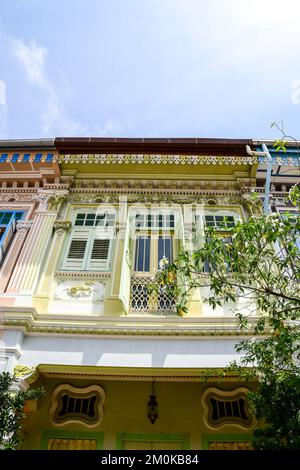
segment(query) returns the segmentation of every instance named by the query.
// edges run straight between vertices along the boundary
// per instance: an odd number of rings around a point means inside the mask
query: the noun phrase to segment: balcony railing
[[[153,279],[149,276],[139,276],[135,275],[131,277],[131,287],[130,310],[131,314],[146,314],[161,315],[176,315],[175,299],[167,296],[162,287],[158,293],[151,291],[150,286],[153,282]]]

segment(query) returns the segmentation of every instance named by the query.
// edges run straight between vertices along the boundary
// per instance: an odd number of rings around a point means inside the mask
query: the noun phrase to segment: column
[[[68,191],[40,190],[37,195],[37,198],[40,203],[38,211],[36,212],[32,227],[27,238],[8,285],[7,292],[27,294],[32,294],[36,286],[40,272],[41,265],[48,249],[49,242],[52,232],[53,227],[60,205],[63,201],[68,193]]]
[[[184,249],[188,251],[191,255],[194,248],[194,244],[193,221],[194,223],[193,217],[194,213],[192,209],[192,205],[185,205],[183,213],[184,213],[183,222]],[[202,315],[202,302],[200,288],[191,291],[190,294],[189,300],[187,304],[188,310],[187,317],[198,317]]]
[[[58,220],[54,222],[54,235],[49,251],[43,271],[41,274],[40,280],[38,284],[37,292],[35,297],[48,297],[54,272],[59,261],[59,258],[67,233],[71,227],[71,222],[67,221],[60,221]]]
[[[130,292],[130,269],[128,255],[126,249],[129,239],[129,223],[127,227],[125,222],[119,222],[117,228],[116,245],[114,249],[114,256],[112,266],[112,274],[109,295],[105,302],[105,307],[104,309],[105,315],[112,316],[118,316],[128,311]]]
[[[9,248],[9,252],[6,257],[2,267],[0,279],[0,292],[5,292],[7,286],[9,281],[15,265],[25,241],[28,233],[34,221],[28,221],[18,220],[16,226],[16,232],[14,236],[12,244]]]

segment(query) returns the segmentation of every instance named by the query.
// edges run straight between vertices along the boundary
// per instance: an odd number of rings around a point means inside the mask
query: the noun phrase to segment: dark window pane
[[[212,412],[211,419],[214,421],[216,421],[219,417],[217,404],[217,400],[213,398],[210,399],[210,400],[212,408]]]
[[[145,239],[141,237],[140,239],[139,237],[138,252],[138,271],[143,271],[143,265],[144,255],[144,251]]]
[[[23,215],[23,212],[16,212],[15,215],[16,220],[18,220],[22,219]]]
[[[150,263],[150,238],[148,237],[138,237],[136,241],[135,262],[135,271],[149,271]]]
[[[1,223],[1,224],[6,225],[4,224],[8,224],[11,219],[13,214],[11,212],[9,213],[5,213],[2,218]]]
[[[240,415],[243,420],[247,420],[248,418],[248,417],[245,410],[245,400],[242,398],[241,397],[238,401],[239,403],[240,411]]]
[[[87,413],[89,417],[94,417],[95,415],[95,409],[96,395],[92,395],[89,400],[88,413]]]
[[[148,236],[145,240],[145,255],[144,264],[144,268],[143,270],[148,272],[150,268],[150,239]]]
[[[80,413],[82,399],[77,398],[76,397],[75,402],[74,412],[79,413]]]
[[[232,401],[233,416],[236,417],[240,417],[239,407],[238,404],[238,400],[236,400]]]
[[[219,418],[221,418],[226,416],[225,407],[224,401],[222,401],[218,400],[219,414]]]
[[[226,416],[232,416],[232,412],[231,403],[230,401],[226,401],[225,403],[226,411]]]
[[[158,242],[158,263],[164,257],[168,259],[170,263],[171,262],[173,261],[172,239],[169,237],[159,237]]]
[[[163,257],[164,255],[164,239],[161,237],[159,237],[158,242],[158,266],[159,264],[159,263]]]

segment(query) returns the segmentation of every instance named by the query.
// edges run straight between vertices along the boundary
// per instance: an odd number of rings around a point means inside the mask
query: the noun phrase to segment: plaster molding
[[[54,293],[54,299],[65,300],[71,300],[97,302],[103,302],[104,298],[105,286],[105,282],[98,282],[95,280],[59,280],[56,289]]]
[[[225,428],[231,427],[235,427],[244,430],[252,429],[257,423],[253,415],[251,415],[248,406],[247,399],[247,395],[250,390],[244,387],[239,387],[235,389],[230,391],[226,390],[222,390],[218,388],[212,387],[208,387],[204,392],[201,399],[204,410],[204,421],[206,425],[209,429],[214,431]],[[223,400],[227,398],[233,399],[242,397],[245,399],[246,408],[246,412],[249,417],[249,423],[245,424],[239,422],[233,418],[227,422],[223,422],[216,424],[212,423],[209,418],[210,410],[210,406],[207,399],[209,395],[212,395],[218,399]]]
[[[72,225],[70,221],[64,221],[56,220],[54,223],[54,230],[58,237],[60,237],[62,236],[69,231],[72,226]]]
[[[33,367],[29,367],[25,365],[19,365],[16,365],[13,372],[14,372],[15,377],[18,379],[22,379],[30,377],[34,372],[35,368]]]
[[[111,273],[110,272],[88,271],[65,271],[61,270],[54,273],[54,277],[58,279],[68,279],[72,278],[81,279],[100,279],[107,280],[111,277]]]
[[[240,192],[224,193],[212,192],[208,194],[202,194],[198,191],[191,193],[186,193],[182,191],[174,191],[171,193],[165,192],[157,194],[155,191],[145,194],[128,194],[125,189],[123,190],[113,190],[107,191],[109,194],[104,197],[99,196],[97,193],[83,194],[85,193],[69,194],[68,202],[72,204],[97,204],[101,203],[118,204],[124,202],[120,200],[120,196],[126,195],[126,202],[130,204],[138,203],[145,204],[201,204],[209,206],[212,199],[214,199],[214,203],[218,205],[240,205],[244,203]]]
[[[18,220],[16,224],[16,229],[18,233],[25,234],[28,232],[33,224],[33,220],[29,220],[25,221],[21,220]]]
[[[49,420],[56,426],[65,426],[65,425],[78,423],[90,428],[99,425],[103,418],[103,406],[105,398],[105,393],[103,388],[98,385],[92,385],[84,388],[75,387],[69,384],[60,384],[54,391],[52,397],[52,404],[49,411]],[[79,413],[73,413],[68,416],[58,419],[57,413],[61,398],[65,393],[75,398],[88,398],[93,395],[98,396],[95,405],[95,411],[96,413],[94,419]]]
[[[60,205],[66,198],[70,191],[64,190],[57,190],[39,189],[36,194],[35,198],[39,203],[39,211],[43,212],[52,211],[57,211]]]

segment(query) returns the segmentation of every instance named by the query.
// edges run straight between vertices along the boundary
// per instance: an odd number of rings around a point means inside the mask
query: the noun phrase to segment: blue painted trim
[[[28,163],[29,161],[30,155],[31,154],[27,153],[23,155],[22,163]]]
[[[12,163],[16,163],[18,161],[19,155],[20,154],[13,154],[11,161]]]
[[[36,163],[40,163],[42,156],[42,154],[40,153],[36,154],[35,157],[34,162]]]

